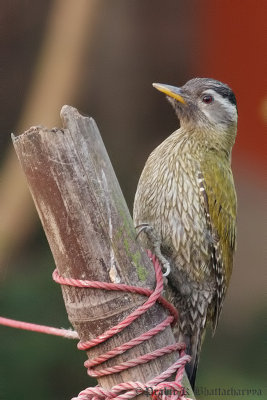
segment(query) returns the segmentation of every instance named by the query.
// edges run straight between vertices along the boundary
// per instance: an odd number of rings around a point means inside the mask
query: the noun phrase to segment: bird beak
[[[186,104],[186,102],[182,96],[181,95],[181,89],[176,87],[164,84],[156,83],[152,83],[153,87],[162,92],[168,96],[169,96],[184,104]]]

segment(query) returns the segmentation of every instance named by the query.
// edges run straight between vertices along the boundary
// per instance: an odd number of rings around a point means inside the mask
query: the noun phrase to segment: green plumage
[[[207,206],[210,216],[211,230],[215,238],[214,249],[214,266],[216,278],[216,303],[212,319],[214,332],[215,330],[222,307],[226,291],[228,287],[233,265],[233,257],[236,241],[236,196],[231,168],[228,160],[212,156],[208,156],[201,164],[201,168],[203,172],[205,193],[207,197]]]

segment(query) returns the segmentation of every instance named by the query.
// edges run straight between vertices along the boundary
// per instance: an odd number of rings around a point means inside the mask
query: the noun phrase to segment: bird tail
[[[204,336],[203,330],[201,331],[196,332],[191,336],[184,336],[184,341],[186,344],[186,353],[190,355],[191,359],[190,363],[186,363],[186,372],[190,383],[193,390],[194,390],[195,384],[196,375],[198,367],[199,361],[200,352]]]

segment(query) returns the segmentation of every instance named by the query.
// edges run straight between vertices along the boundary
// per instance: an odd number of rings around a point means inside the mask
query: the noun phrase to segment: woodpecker
[[[180,128],[173,133],[150,154],[140,178],[135,196],[133,216],[135,226],[140,229],[138,235],[144,246],[150,248],[158,258],[167,276],[166,296],[178,309],[180,318],[174,333],[176,340],[186,342],[188,352],[192,358],[186,369],[192,388],[194,386],[200,351],[206,327],[210,324],[214,334],[222,308],[232,271],[234,253],[236,245],[236,212],[237,206],[236,195],[231,167],[231,153],[236,137],[238,116],[235,95],[228,85],[209,78],[193,78],[180,88],[155,82],[154,87],[165,94],[172,105],[180,122]]]

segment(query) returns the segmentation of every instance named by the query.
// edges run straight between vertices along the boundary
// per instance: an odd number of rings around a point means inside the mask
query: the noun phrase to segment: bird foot
[[[138,238],[141,233],[143,232],[146,234],[149,241],[151,245],[153,254],[156,256],[161,265],[163,271],[165,271],[163,274],[164,278],[168,276],[171,270],[170,265],[166,258],[162,255],[161,250],[161,242],[157,234],[152,226],[147,223],[143,223],[135,227],[138,230],[136,238]]]

